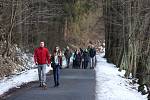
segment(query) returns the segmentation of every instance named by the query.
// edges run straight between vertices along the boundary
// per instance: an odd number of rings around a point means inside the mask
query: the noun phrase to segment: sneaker
[[[42,84],[44,85],[42,86],[44,89],[48,89],[48,88],[46,84]]]

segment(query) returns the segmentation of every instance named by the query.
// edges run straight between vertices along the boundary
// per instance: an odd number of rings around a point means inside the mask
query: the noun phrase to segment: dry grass
[[[1,45],[0,52],[1,50],[0,54],[1,52],[0,57],[0,78],[5,77],[3,76],[8,76],[14,73],[14,71],[19,70],[17,71],[21,71],[22,68],[18,65],[23,65],[23,63],[21,62],[16,54],[17,51],[16,50],[14,45],[12,45],[10,49],[9,56],[5,58],[1,57],[3,56],[1,55],[3,50],[4,50],[5,44],[4,42],[0,42],[2,46],[3,45],[2,47]]]

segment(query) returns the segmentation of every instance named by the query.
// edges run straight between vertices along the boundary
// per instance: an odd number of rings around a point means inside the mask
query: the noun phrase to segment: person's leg
[[[77,66],[77,61],[75,59],[74,63],[74,67],[76,70]]]
[[[53,71],[54,83],[56,87],[57,82],[56,81],[56,68],[54,68]]]
[[[46,80],[46,64],[42,64],[44,65],[41,65],[41,79],[43,88],[47,89]]]
[[[75,64],[75,61],[73,60],[72,68],[74,68]]]
[[[38,74],[39,78],[40,86],[42,86],[42,83],[41,74],[42,76],[41,71],[42,69],[40,68],[42,68],[39,64],[38,67]]]
[[[75,70],[76,66],[76,61],[74,59],[73,63],[73,67]]]
[[[87,69],[88,63],[88,61],[85,61],[85,69]]]
[[[59,83],[59,78],[60,70],[59,66],[60,68],[59,64],[56,69],[56,74],[57,78],[56,76],[57,83],[56,83],[58,87]]]
[[[68,58],[67,66],[69,69],[70,62],[70,58]]]
[[[79,63],[80,62],[76,61],[76,67],[74,68],[78,69]]]
[[[67,67],[65,68],[68,68],[68,58],[66,58],[66,63]]]
[[[82,65],[82,61],[79,61],[79,69],[80,69]]]
[[[84,61],[82,59],[82,69],[84,69]]]
[[[86,61],[84,61],[83,65],[84,63],[84,68],[85,70],[86,62]]]
[[[77,67],[79,70],[80,66],[80,61],[78,61],[77,63]]]
[[[82,59],[80,62],[79,69],[82,68]]]
[[[88,67],[91,68],[91,61],[90,57],[88,58],[89,64],[88,62]]]
[[[92,68],[94,68],[94,56],[92,59]]]
[[[92,63],[92,58],[90,58],[90,68],[92,68],[93,62]]]
[[[43,85],[46,85],[46,64],[43,64],[42,67],[42,81]]]
[[[95,67],[97,63],[96,55],[95,58]]]

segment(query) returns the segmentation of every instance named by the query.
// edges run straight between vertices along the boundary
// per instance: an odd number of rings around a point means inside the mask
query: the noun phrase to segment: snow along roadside
[[[4,78],[6,79],[0,80],[0,95],[4,94],[6,92],[10,90],[8,89],[15,88],[20,88],[20,86],[24,84],[30,82],[39,80],[38,79],[38,69],[37,68],[35,69],[27,70],[27,71],[19,75],[14,75],[8,78],[9,77]],[[47,67],[46,70],[47,74],[51,69],[51,67]]]
[[[128,84],[132,81],[131,80],[123,78],[125,71],[120,72],[119,73],[118,68],[115,67],[115,65],[108,63],[107,63],[106,59],[102,58],[105,55],[103,54],[99,55],[97,55],[97,64],[95,69],[96,71],[96,100],[147,100],[147,95],[141,95],[137,90],[138,85],[130,85]]]

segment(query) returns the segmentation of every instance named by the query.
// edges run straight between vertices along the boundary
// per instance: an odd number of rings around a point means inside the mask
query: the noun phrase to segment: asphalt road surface
[[[60,86],[58,87],[54,87],[53,76],[49,74],[47,76],[47,81],[48,89],[46,90],[42,89],[44,88],[38,87],[40,83],[36,82],[31,84],[27,87],[14,92],[15,93],[11,93],[6,99],[7,100],[95,100],[95,83],[96,85],[95,76],[95,71],[92,69],[62,69],[61,71],[60,82]]]

